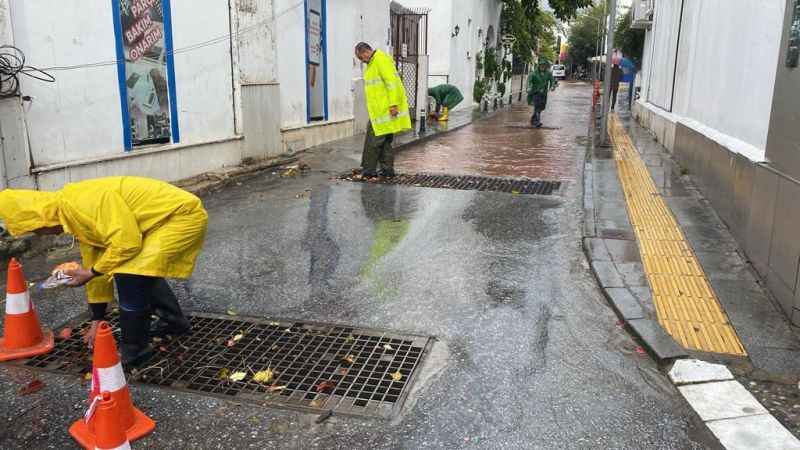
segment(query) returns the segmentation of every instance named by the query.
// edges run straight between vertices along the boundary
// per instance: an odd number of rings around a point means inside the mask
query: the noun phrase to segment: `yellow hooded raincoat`
[[[190,193],[164,182],[150,179],[133,177],[109,177],[68,184],[60,191],[48,192],[8,189],[0,192],[0,216],[11,234],[16,236],[42,228],[61,225],[66,233],[73,234],[79,241],[84,268],[92,268],[105,275],[94,279],[86,286],[90,303],[105,303],[113,298],[112,274],[120,273],[172,278],[188,278],[193,272],[195,261],[203,245],[207,223],[207,214],[199,198]]]
[[[411,119],[409,113],[409,108],[403,81],[399,76],[391,57],[380,50],[375,51],[364,72],[364,86],[368,112],[375,136],[392,134],[411,129]],[[389,112],[390,106],[397,106],[398,115],[394,117]]]

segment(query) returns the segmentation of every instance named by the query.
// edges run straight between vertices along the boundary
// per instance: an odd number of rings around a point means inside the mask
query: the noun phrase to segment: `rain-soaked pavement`
[[[291,411],[263,408],[138,385],[132,387],[136,404],[158,422],[157,431],[138,445],[164,449],[307,448],[407,449],[428,448],[559,448],[705,448],[712,441],[651,359],[634,351],[637,345],[622,329],[597,288],[580,249],[582,212],[580,175],[585,152],[586,118],[591,91],[588,85],[564,84],[551,98],[544,123],[559,130],[534,130],[512,127],[527,122],[527,109],[521,106],[403,153],[397,163],[404,170],[526,176],[567,181],[558,196],[544,197],[330,181],[331,176],[358,164],[359,149],[350,142],[334,143],[307,156],[312,173],[290,178],[267,172],[205,197],[211,219],[206,245],[192,280],[175,287],[187,310],[325,321],[436,336],[437,340],[402,414],[391,421],[334,416],[320,425],[315,416]],[[0,436],[1,448],[70,448],[73,444],[65,429],[82,414],[87,386],[69,377],[36,374],[47,384],[44,390],[26,397],[18,389],[35,376],[19,369],[0,368],[0,408],[5,416]],[[80,295],[73,292],[36,298],[44,322],[56,325],[84,310]],[[42,272],[47,264],[29,261],[30,272]]]
[[[455,133],[437,138],[402,152],[397,158],[396,165],[399,171],[406,173],[432,172],[465,175],[507,176],[549,180],[573,180],[576,175],[577,161],[583,158],[575,149],[576,137],[586,136],[587,121],[573,115],[574,109],[569,107],[556,107],[551,106],[543,114],[544,127],[534,132],[529,124],[531,108],[515,104],[510,113],[498,114],[484,120],[476,122]],[[565,106],[585,108],[585,99],[581,95],[568,98],[559,97],[558,101]],[[562,89],[569,91],[580,88],[562,82]]]

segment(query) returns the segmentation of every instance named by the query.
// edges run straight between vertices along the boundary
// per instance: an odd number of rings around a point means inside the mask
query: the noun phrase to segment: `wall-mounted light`
[[[459,34],[460,30],[460,28],[457,24],[454,29],[452,35],[451,33],[451,37],[455,37]]]

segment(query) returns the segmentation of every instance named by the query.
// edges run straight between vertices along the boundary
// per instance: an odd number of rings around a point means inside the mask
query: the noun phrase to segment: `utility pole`
[[[601,143],[604,147],[608,145],[608,118],[610,98],[612,62],[612,54],[614,46],[614,39],[616,20],[616,0],[608,0],[609,4],[609,11],[608,15],[606,51],[605,72],[605,77],[603,83],[602,119],[601,128]]]

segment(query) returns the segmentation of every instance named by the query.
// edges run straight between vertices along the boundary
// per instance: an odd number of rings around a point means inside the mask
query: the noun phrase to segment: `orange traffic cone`
[[[90,398],[90,403],[95,401],[100,392],[108,391],[115,403],[114,414],[118,416],[121,424],[126,433],[127,439],[131,441],[138,439],[152,432],[155,427],[155,422],[133,406],[130,394],[123,371],[110,325],[106,322],[101,322],[98,327],[94,345],[92,383]],[[69,429],[70,434],[82,445],[87,448],[93,448],[98,437],[98,431],[95,423],[91,420],[82,419],[75,422]]]
[[[96,436],[93,450],[131,450],[130,444],[123,427],[120,421],[121,419],[116,411],[117,407],[116,403],[109,392],[105,391],[93,402],[96,402],[87,414],[91,423],[96,431]]]
[[[0,361],[4,361],[25,358],[49,352],[54,346],[54,337],[51,330],[42,330],[38,317],[28,292],[27,285],[21,265],[12,257],[8,267],[6,309],[4,328],[4,336],[0,337]]]

